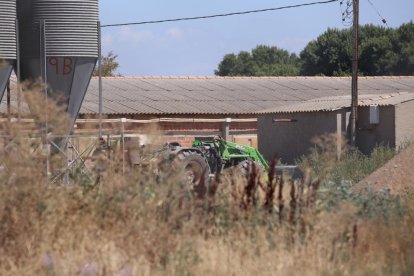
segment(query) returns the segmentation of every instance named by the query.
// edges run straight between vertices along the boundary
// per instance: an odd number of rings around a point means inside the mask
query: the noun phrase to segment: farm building
[[[258,119],[259,150],[269,159],[275,154],[285,162],[291,163],[303,155],[307,154],[313,145],[311,141],[314,137],[335,133],[339,136],[349,137],[349,123],[351,96],[333,96],[319,98],[296,104],[278,107],[262,111]],[[356,145],[360,151],[366,154],[370,153],[376,145],[382,144],[397,147],[414,138],[414,93],[400,92],[384,94],[361,95],[359,99],[357,136]]]
[[[228,139],[239,143],[257,146],[257,113],[265,109],[281,107],[323,97],[349,95],[351,90],[351,78],[347,77],[114,77],[103,79],[103,104],[104,128],[105,132],[117,132],[120,127],[120,118],[126,118],[125,128],[128,133],[134,133],[148,123],[155,123],[164,134],[166,140],[177,140],[187,145],[196,136],[222,135]],[[414,77],[360,77],[360,94],[398,93],[403,91],[414,92]],[[99,107],[99,99],[98,78],[93,78],[90,84],[80,111],[75,132],[96,132]],[[12,111],[16,109],[15,79],[12,79],[12,88],[10,100]],[[6,92],[0,107],[0,112],[7,116],[7,99]]]

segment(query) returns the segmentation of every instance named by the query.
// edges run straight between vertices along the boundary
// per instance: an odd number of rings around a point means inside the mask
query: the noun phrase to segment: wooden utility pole
[[[358,69],[359,47],[359,0],[353,0],[353,47],[352,70],[352,92],[351,115],[351,142],[350,140],[352,146],[356,146],[356,135],[358,123]]]

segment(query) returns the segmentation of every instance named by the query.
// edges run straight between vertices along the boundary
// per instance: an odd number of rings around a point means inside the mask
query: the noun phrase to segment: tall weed
[[[285,176],[275,176],[273,169],[264,177],[253,167],[246,178],[235,170],[215,177],[209,184],[209,192],[205,198],[195,196],[192,189],[170,165],[169,159],[152,159],[148,164],[123,170],[121,161],[123,157],[119,147],[114,147],[109,154],[104,149],[94,154],[89,169],[79,168],[71,172],[69,186],[51,181],[62,166],[62,159],[57,153],[49,160],[52,176],[45,173],[46,158],[42,150],[43,140],[32,133],[42,132],[42,116],[38,115],[39,122],[30,133],[21,126],[7,123],[1,126],[4,146],[1,151],[0,194],[0,274],[5,275],[203,275],[207,274],[228,275],[329,275],[408,274],[413,272],[414,226],[412,195],[398,197],[382,194],[354,195],[349,192],[348,185],[391,157],[387,149],[379,149],[369,159],[350,150],[340,162],[332,149],[320,147],[318,152],[313,152],[303,163],[305,179],[293,180]],[[61,110],[56,108],[54,118],[65,118]],[[351,173],[358,168],[361,172],[356,175]]]

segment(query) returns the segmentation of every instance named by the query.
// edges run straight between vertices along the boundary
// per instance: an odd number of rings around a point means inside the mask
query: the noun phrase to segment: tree
[[[260,45],[252,50],[252,54],[253,60],[256,65],[256,75],[261,76],[291,76],[298,75],[300,66],[299,59],[296,54],[292,53],[291,55],[288,51],[275,47],[272,47]]]
[[[397,29],[387,28],[371,25],[366,25],[361,27],[360,36],[360,46],[359,67],[361,74],[369,76],[388,75],[414,75],[414,24],[411,22],[401,26]],[[352,33],[351,29],[329,29],[315,40],[311,41],[300,54],[300,58],[302,63],[301,75],[324,75],[329,76],[350,75],[352,66]]]
[[[255,64],[249,52],[245,51],[241,51],[238,55],[237,57],[236,68],[235,66],[234,70],[236,73],[236,75],[250,76],[254,76],[255,74]]]
[[[396,32],[394,42],[394,51],[399,54],[398,60],[395,66],[394,70],[397,75],[414,75],[414,24],[411,20],[411,22],[401,25]]]
[[[237,55],[233,54],[227,54],[220,63],[217,70],[215,72],[216,75],[221,76],[291,76],[299,74],[300,66],[299,59],[296,54],[291,54],[287,51],[279,48],[262,45],[259,45],[250,52],[242,51]]]
[[[351,74],[352,62],[351,34],[350,30],[329,29],[315,40],[311,41],[300,54],[300,58],[302,63],[301,75],[323,75],[334,76]]]
[[[219,65],[218,71],[217,69],[215,72],[215,74],[221,76],[232,76],[236,75],[237,57],[235,54],[228,54],[226,55],[225,55],[222,61]]]
[[[368,76],[383,75],[392,75],[395,65],[398,60],[398,55],[400,55],[393,50],[393,45],[395,30],[387,28],[371,25],[366,25],[361,28],[360,39],[360,49],[359,66],[361,73]]]
[[[107,77],[115,76],[120,74],[116,74],[116,70],[119,68],[119,64],[117,60],[118,56],[112,52],[114,51],[110,51],[106,56],[102,56],[102,76]],[[95,76],[99,76],[99,70],[98,66],[97,66],[94,71],[93,75]]]

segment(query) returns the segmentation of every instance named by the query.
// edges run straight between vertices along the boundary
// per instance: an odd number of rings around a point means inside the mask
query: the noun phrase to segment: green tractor
[[[238,167],[243,170],[248,168],[250,165],[254,163],[256,167],[260,168],[267,171],[270,168],[267,162],[259,152],[259,151],[252,147],[242,145],[227,141],[218,136],[213,138],[197,139],[192,143],[192,147],[195,148],[200,149],[208,163],[212,174],[221,173],[225,169],[233,167]]]
[[[214,137],[199,138],[193,141],[191,147],[184,147],[176,142],[167,143],[160,149],[147,156],[139,154],[139,148],[137,143],[127,143],[127,147],[130,157],[129,157],[131,165],[143,165],[146,160],[169,160],[171,167],[177,171],[181,171],[185,181],[193,186],[194,191],[201,196],[205,194],[211,175],[220,174],[225,170],[231,168],[238,168],[241,174],[247,175],[252,167],[265,171],[269,170],[269,165],[260,153],[255,148],[238,144],[224,140],[223,138],[218,136]]]
[[[216,137],[209,137],[193,140],[191,148],[183,147],[175,142],[167,144],[164,152],[167,151],[169,156],[174,156],[174,166],[182,169],[185,180],[192,184],[195,192],[200,196],[204,196],[207,190],[207,185],[212,174],[220,174],[225,170],[231,168],[238,168],[241,174],[247,175],[253,167],[262,171],[269,171],[269,165],[259,151],[252,147],[242,145],[227,141],[217,135]]]

